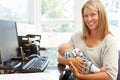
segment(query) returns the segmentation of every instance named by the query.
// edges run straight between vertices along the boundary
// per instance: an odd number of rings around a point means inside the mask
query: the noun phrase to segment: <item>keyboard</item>
[[[49,62],[48,59],[48,57],[39,57],[41,58],[36,57],[32,59],[28,62],[27,63],[27,64],[23,66],[22,71],[23,72],[43,72],[46,68]]]

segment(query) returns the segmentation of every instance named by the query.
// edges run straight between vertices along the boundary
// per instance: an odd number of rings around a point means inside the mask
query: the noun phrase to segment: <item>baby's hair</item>
[[[68,50],[72,50],[74,48],[68,43],[62,43],[58,48],[58,50],[59,54],[63,56],[66,51]]]

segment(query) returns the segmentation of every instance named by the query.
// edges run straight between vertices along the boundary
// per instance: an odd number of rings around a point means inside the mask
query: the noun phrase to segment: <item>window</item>
[[[47,38],[48,39],[44,38],[44,41],[47,42],[47,44],[43,43],[43,44],[48,46],[49,47],[55,47],[57,46],[64,41],[66,41],[64,37],[68,35],[69,33],[68,39],[71,33],[75,31],[74,20],[75,19],[74,8],[75,0],[68,0],[70,1],[66,0],[39,0],[41,1],[40,10],[41,14],[40,15],[40,22],[38,31],[41,31],[42,36],[47,37]]]
[[[28,2],[30,1],[26,0],[0,0],[0,19],[11,20],[17,21],[20,22],[24,22],[28,23],[29,21],[29,17]]]
[[[42,32],[72,32],[73,30],[73,28],[74,24],[73,26],[74,20],[74,0],[68,0],[70,1],[66,0],[41,0],[41,14],[40,21],[42,22],[40,22],[42,25],[41,24],[42,28]]]
[[[74,14],[75,6],[75,0],[68,0],[70,1],[66,0],[41,0],[41,2],[40,9],[39,9],[41,14],[38,16],[40,16],[40,20],[39,24],[40,23],[38,27],[39,27],[38,31],[40,31],[42,35],[42,40],[41,42],[42,46],[50,47],[51,49],[48,50],[49,56],[48,54],[50,61],[50,65],[55,65],[56,67],[58,53],[57,50],[58,45],[62,43],[63,42],[67,41],[75,30],[75,12]]]
[[[35,24],[38,33],[40,33],[42,35],[43,43],[45,46],[50,46],[48,47],[55,46],[53,47],[60,45],[57,43],[62,42],[68,40],[72,33],[76,31],[77,24],[81,24],[78,19],[80,14],[80,11],[78,14],[78,10],[75,9],[80,7],[78,5],[82,6],[81,4],[85,1],[79,0],[45,0],[9,0],[0,0],[0,19],[13,20],[14,20],[20,23]],[[21,26],[22,27],[21,29],[23,32],[24,33],[26,29],[25,28]],[[66,40],[65,40],[64,36],[67,36]],[[49,37],[46,42],[46,37]],[[51,39],[54,38],[54,41]],[[53,42],[49,41],[52,40]],[[45,44],[48,43],[47,45]]]
[[[118,15],[119,17],[120,11],[120,1],[118,0],[110,0],[112,1],[106,0],[102,0],[102,2],[104,5],[107,12],[109,25],[111,31],[118,41],[118,44],[120,44],[119,40],[120,42],[120,36],[119,38],[120,32],[119,33],[120,28],[120,21]],[[118,45],[119,50],[120,48],[120,46]]]

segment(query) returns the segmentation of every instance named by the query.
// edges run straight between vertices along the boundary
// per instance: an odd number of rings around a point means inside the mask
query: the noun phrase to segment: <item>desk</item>
[[[60,64],[57,64],[53,66],[49,65],[47,67],[44,72],[32,73],[23,73],[19,72],[19,71],[14,73],[14,72],[11,74],[1,74],[0,76],[0,80],[61,80],[61,75],[63,71],[65,66],[64,66]],[[49,56],[49,53],[53,53],[55,51],[51,52],[49,49],[47,52]],[[44,51],[43,53],[42,51],[41,54],[42,56],[44,54],[45,55]],[[51,62],[53,60],[52,58]],[[51,59],[51,56],[50,57]]]
[[[44,72],[34,73],[22,73],[8,74],[1,74],[0,76],[0,80],[60,80],[60,75],[62,72],[64,68],[64,66],[59,64],[57,65],[59,66],[50,66],[52,67],[48,66]]]

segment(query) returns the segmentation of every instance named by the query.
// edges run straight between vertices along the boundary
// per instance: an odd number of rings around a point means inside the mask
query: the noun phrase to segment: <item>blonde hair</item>
[[[106,13],[104,8],[102,4],[99,0],[88,0],[85,4],[82,9],[82,13],[83,25],[83,37],[82,35],[83,39],[84,39],[88,37],[88,35],[89,37],[91,33],[89,29],[85,23],[84,20],[84,9],[85,7],[98,12],[99,17],[99,21],[97,29],[97,33],[96,34],[102,37],[100,38],[103,39],[104,38],[106,34],[110,33],[108,27],[108,22]]]

